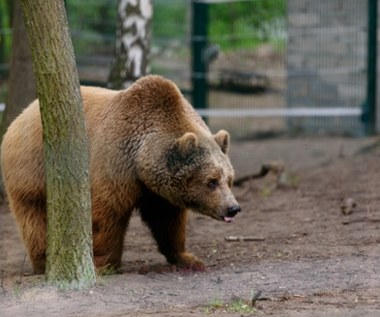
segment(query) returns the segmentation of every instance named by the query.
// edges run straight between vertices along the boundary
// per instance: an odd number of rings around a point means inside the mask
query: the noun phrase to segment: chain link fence
[[[284,133],[341,134],[359,135],[363,133],[362,106],[366,100],[367,70],[368,0],[236,0],[196,0],[192,1],[154,0],[153,32],[151,52],[151,73],[160,74],[176,82],[187,97],[207,120],[212,130],[227,129],[236,137],[243,138],[262,135],[275,135]],[[66,0],[66,4],[81,82],[85,84],[106,86],[113,57],[113,48],[116,31],[117,0]],[[4,102],[4,89],[7,76],[11,37],[9,26],[9,15],[2,11],[0,21],[0,102]],[[194,34],[196,23],[203,29],[202,34]],[[200,90],[194,85],[197,79],[204,80]],[[199,93],[205,96],[197,99]],[[199,6],[203,8],[200,16]]]

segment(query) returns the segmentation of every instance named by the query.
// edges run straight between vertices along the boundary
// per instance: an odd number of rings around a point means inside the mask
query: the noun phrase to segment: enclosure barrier
[[[151,71],[174,81],[208,123],[213,130],[224,126],[239,135],[252,135],[256,132],[271,131],[321,132],[334,133],[371,134],[375,132],[376,105],[377,25],[377,0],[196,0],[153,0],[154,6]],[[115,20],[118,0],[101,0],[87,1],[65,0],[67,9],[81,82],[83,84],[106,86],[113,55],[113,47],[116,30]],[[10,18],[4,9],[0,17],[0,74],[0,103],[4,101],[4,88],[8,66],[4,49],[9,46],[11,33],[7,25]]]

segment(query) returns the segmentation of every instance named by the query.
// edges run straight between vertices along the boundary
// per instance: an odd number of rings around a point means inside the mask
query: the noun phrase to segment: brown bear
[[[241,210],[231,190],[234,174],[228,155],[229,135],[224,129],[213,135],[200,117],[182,95],[174,83],[159,76],[146,76],[124,91],[114,91],[102,88],[81,87],[90,149],[90,167],[92,206],[93,250],[96,267],[108,266],[120,269],[124,236],[133,210],[137,209],[157,242],[159,250],[171,264],[200,268],[204,266],[197,257],[185,251],[185,237],[186,217],[188,209],[228,223]],[[5,187],[11,208],[21,231],[22,237],[36,273],[43,273],[45,269],[46,251],[46,203],[43,141],[38,99],[36,100],[11,124],[2,142],[1,161]]]

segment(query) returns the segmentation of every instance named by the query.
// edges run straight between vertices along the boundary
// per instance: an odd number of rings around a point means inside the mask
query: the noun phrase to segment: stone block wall
[[[360,107],[365,100],[366,94],[367,21],[367,0],[288,0],[288,35],[287,58],[287,106],[292,108],[297,107]],[[356,135],[362,134],[363,128],[359,117],[345,117],[329,118],[323,117],[321,118],[302,118],[292,119],[288,121],[290,128],[311,132],[332,133],[346,133]]]

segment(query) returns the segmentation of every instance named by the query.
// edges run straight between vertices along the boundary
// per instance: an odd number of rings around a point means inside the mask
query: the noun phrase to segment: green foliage
[[[117,22],[117,0],[102,0],[90,1],[66,0],[65,3],[74,48],[77,55],[82,56],[93,54],[99,55],[103,53],[109,54],[113,52],[113,39],[115,38]]]
[[[277,41],[279,36],[279,31],[284,28],[286,9],[286,0],[256,0],[254,1],[244,1],[233,3],[223,3],[211,5],[209,9],[210,21],[209,34],[212,41],[217,43],[224,48],[249,47],[254,47],[261,43]]]
[[[76,31],[81,30],[87,30],[96,33],[100,33],[106,35],[114,35],[116,30],[117,0],[104,0],[88,1],[66,0],[66,10],[68,14],[68,18],[71,29]]]
[[[188,1],[158,0],[153,1],[154,6],[153,21],[152,29],[153,33],[153,39],[164,38],[183,38],[186,33],[186,18],[188,10]]]
[[[113,41],[116,35],[117,19],[117,10],[118,0],[102,0],[90,1],[66,0],[66,5],[70,27],[72,33],[75,50],[79,55],[84,55],[92,52],[101,53],[106,50],[113,50]],[[152,26],[153,40],[172,39],[184,38],[186,33],[186,23],[187,1],[160,0],[153,0],[154,12]]]
[[[209,4],[209,31],[210,41],[218,44],[224,49],[252,48],[266,42],[276,45],[281,45],[281,37],[278,32],[285,27],[286,0],[254,0]],[[66,0],[67,11],[75,49],[78,54],[83,56],[92,53],[100,54],[112,52],[113,42],[116,32],[117,10],[118,0],[98,0],[94,1],[78,0]],[[165,0],[153,0],[154,10],[152,25],[153,42],[160,46],[161,40],[183,40],[189,35],[190,27],[190,5],[189,1]]]

